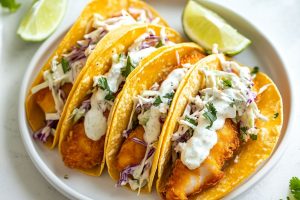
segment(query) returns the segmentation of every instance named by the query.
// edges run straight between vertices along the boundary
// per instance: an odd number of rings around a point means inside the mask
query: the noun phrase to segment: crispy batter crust
[[[237,129],[235,125],[231,120],[227,119],[223,128],[218,131],[218,141],[211,151],[209,157],[204,161],[200,167],[194,170],[189,169],[178,159],[176,160],[171,176],[168,181],[165,193],[166,193],[166,199],[188,199],[188,196],[198,193],[205,189],[215,185],[223,176],[222,168],[226,161],[232,157],[234,153],[239,147],[239,141]]]
[[[102,160],[104,151],[104,147],[105,135],[101,137],[101,139],[97,141],[94,141],[88,138],[87,137],[84,130],[84,125],[82,121],[74,126],[67,138],[63,142],[61,148],[64,164],[71,168],[90,169],[96,167],[100,165]]]

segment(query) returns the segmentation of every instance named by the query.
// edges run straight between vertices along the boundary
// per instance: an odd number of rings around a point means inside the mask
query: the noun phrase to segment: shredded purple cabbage
[[[129,179],[129,175],[133,175],[132,174],[134,171],[139,165],[134,165],[126,167],[123,171],[120,172],[120,177],[118,181],[116,186],[122,186],[127,184]]]
[[[144,146],[147,146],[147,143],[135,137],[134,137],[130,139],[136,143],[140,144]]]
[[[153,148],[152,146],[148,153],[146,157],[146,159],[148,159],[154,154],[155,150],[154,146]]]
[[[145,39],[141,44],[140,49],[145,49],[150,47],[154,47],[160,42],[161,38],[160,36],[155,36],[157,35],[150,34],[149,36],[145,38]]]
[[[254,102],[256,98],[256,94],[250,90],[249,91],[248,90],[246,94],[248,95],[247,103],[247,106],[253,102]]]
[[[51,133],[52,128],[56,128],[58,121],[59,120],[47,120],[46,122],[46,126],[42,128],[33,134],[33,138],[36,139],[37,139],[43,142],[46,142],[48,137],[52,134]]]

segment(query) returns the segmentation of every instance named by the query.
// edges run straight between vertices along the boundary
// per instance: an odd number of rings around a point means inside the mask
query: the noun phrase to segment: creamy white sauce
[[[122,68],[126,66],[126,59],[121,59],[117,60],[116,58],[113,58],[113,62],[110,70],[106,75],[107,80],[110,90],[114,93],[116,93],[117,92],[120,85],[125,79],[122,75],[121,72]],[[116,54],[112,56],[114,57],[118,57],[118,55]]]
[[[165,99],[165,95],[172,93],[174,93],[177,88],[178,88],[179,84],[183,78],[187,71],[187,69],[183,68],[180,68],[173,70],[168,76],[162,83],[159,89],[158,93],[162,101],[162,103],[158,106],[152,105],[150,109],[146,112],[142,113],[138,116],[139,122],[143,126],[145,131],[144,134],[144,140],[147,144],[151,144],[157,141],[160,134],[161,128],[160,118],[162,115],[167,113],[169,107],[169,103],[170,99],[166,98]],[[146,125],[145,122],[145,117],[146,119]]]
[[[147,57],[149,55],[157,49],[154,47],[148,47],[150,48],[146,48],[138,51],[129,52],[128,55],[130,56],[132,64],[135,66],[137,66],[143,58]]]
[[[175,148],[175,151],[180,152],[180,158],[184,165],[192,170],[198,168],[208,156],[211,150],[217,142],[217,131],[223,128],[226,119],[238,120],[242,127],[246,127],[245,140],[249,139],[249,135],[257,135],[258,130],[255,126],[255,119],[258,118],[263,120],[267,119],[260,113],[254,100],[256,94],[251,89],[253,85],[251,77],[250,70],[246,67],[240,66],[236,63],[231,61],[225,61],[224,57],[220,55],[219,56],[223,69],[227,71],[203,70],[206,77],[206,88],[200,91],[201,97],[191,98],[189,103],[183,115],[179,121],[180,126],[177,132],[173,136],[172,140],[177,140],[190,129],[192,129],[193,133],[192,137],[185,142],[179,142]],[[203,105],[208,105],[208,103],[212,103],[217,112],[216,115],[217,118],[210,127],[210,121],[202,115],[209,110]],[[197,126],[185,121],[185,117],[189,117],[197,122]],[[197,110],[192,112],[191,109],[190,102],[197,106]],[[224,84],[224,80],[230,81],[231,87]],[[239,73],[237,75],[231,72],[233,70]]]
[[[126,58],[125,54],[118,55],[117,53],[112,56],[112,65],[109,71],[103,76],[94,76],[94,85],[95,87],[98,83],[99,78],[105,78],[108,84],[110,92],[113,94],[117,92],[122,82],[125,81],[125,77],[122,74],[122,70],[127,64],[127,60],[129,56],[132,64],[136,67],[140,62],[144,58],[157,49],[155,47],[151,47],[143,49],[138,49],[139,45],[150,35],[148,34],[153,34],[153,30],[149,29],[145,34],[143,34],[138,38],[135,41],[129,48],[128,57]],[[114,103],[104,98],[109,92],[100,88],[97,88],[92,97],[91,109],[87,112],[84,121],[86,136],[93,140],[97,140],[101,138],[101,136],[105,134],[105,132],[107,125],[107,120],[103,114],[106,110],[110,110],[110,108]],[[158,122],[150,120],[154,127]],[[152,115],[155,115],[155,111],[151,111]],[[160,125],[159,120],[158,123]]]
[[[107,124],[107,120],[103,113],[107,108],[105,101],[104,97],[105,99],[106,92],[104,92],[100,90],[99,90],[95,92],[94,92],[91,98],[91,108],[86,114],[84,120],[84,126],[87,137],[95,141],[99,140],[106,132]]]

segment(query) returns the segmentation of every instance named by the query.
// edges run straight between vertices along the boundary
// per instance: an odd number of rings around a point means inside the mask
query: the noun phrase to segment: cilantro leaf
[[[164,97],[163,95],[164,98],[173,99],[175,93],[173,92],[169,93],[167,93]]]
[[[135,68],[132,64],[130,56],[128,56],[127,61],[127,63],[125,67],[123,68],[122,68],[121,72],[122,76],[127,77]]]
[[[250,134],[250,138],[253,140],[257,140],[257,135],[255,134]]]
[[[110,91],[104,98],[109,101],[113,101],[115,98],[115,97]]]
[[[252,75],[254,75],[258,73],[259,72],[259,68],[260,67],[256,66],[252,69],[251,74]]]
[[[100,77],[98,80],[98,86],[103,90],[109,91],[108,92],[108,93],[104,98],[109,101],[113,101],[115,98],[115,97],[110,89],[106,78],[104,77]]]
[[[247,132],[248,128],[246,127],[240,127],[240,138],[242,141],[246,141]]]
[[[184,120],[190,123],[190,124],[194,124],[192,125],[197,126],[198,122],[197,124],[197,121],[187,116],[186,115]]]
[[[214,103],[208,103],[204,106],[208,109],[207,110],[203,115],[208,121],[209,119],[210,125],[205,128],[209,128],[208,129],[212,127],[213,123],[213,122],[217,120],[217,115],[216,117],[217,112],[213,104]]]
[[[240,131],[241,130],[243,134],[246,134],[246,131],[249,129],[246,127],[240,127]]]
[[[222,82],[224,86],[224,87],[231,88],[232,87],[232,83],[231,80],[227,79],[224,79]]]
[[[300,179],[296,177],[292,177],[290,181],[289,188],[290,186],[290,190],[293,195],[295,199],[300,200]]]
[[[274,115],[274,119],[276,119],[279,115],[279,113],[277,111]]]
[[[153,104],[155,106],[159,106],[162,102],[162,101],[159,95],[155,100]]]
[[[62,58],[61,62],[63,71],[65,73],[69,71],[70,70],[69,61],[63,58]]]
[[[170,105],[171,104],[174,97],[174,94],[176,93],[172,92],[170,93],[168,93],[164,96],[162,97],[169,99],[168,104]]]
[[[106,90],[110,92],[110,89],[106,78],[104,77],[100,77],[98,80],[98,85],[102,90]]]
[[[18,10],[21,4],[16,2],[15,0],[0,0],[0,5],[5,8],[10,9],[8,10],[12,13]]]
[[[154,47],[158,48],[164,45],[162,41],[163,40],[159,40],[158,44]]]

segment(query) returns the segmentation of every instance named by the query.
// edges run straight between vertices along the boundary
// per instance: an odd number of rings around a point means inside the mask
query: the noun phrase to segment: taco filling
[[[99,14],[95,14],[92,20],[87,24],[86,33],[82,39],[77,42],[76,46],[68,50],[63,54],[60,60],[57,55],[53,59],[51,65],[51,69],[44,71],[43,75],[44,81],[31,89],[31,93],[35,95],[35,100],[38,105],[45,114],[46,125],[35,133],[33,137],[46,143],[48,136],[53,137],[58,120],[59,120],[69,93],[76,78],[85,65],[88,57],[95,48],[98,42],[109,32],[123,25],[138,23],[148,23],[157,24],[160,19],[158,18],[153,18],[152,13],[148,10],[133,8],[129,8],[128,11],[122,10],[121,13],[106,19]]]
[[[255,125],[257,120],[269,120],[265,116],[261,114],[255,101],[257,96],[261,94],[264,89],[256,92],[253,80],[254,76],[251,73],[248,67],[241,66],[237,63],[232,61],[225,61],[224,57],[220,56],[219,57],[223,71],[208,69],[201,69],[205,76],[205,88],[200,90],[197,96],[190,97],[185,109],[181,117],[178,121],[179,127],[172,137],[172,168],[170,177],[168,179],[164,193],[166,199],[186,199],[190,196],[198,193],[205,189],[217,184],[224,175],[223,170],[226,161],[233,158],[239,147],[250,140],[256,140],[259,130]]]
[[[129,47],[128,51],[118,54],[113,54],[111,68],[106,74],[93,77],[94,82],[93,87],[87,94],[85,99],[80,106],[73,110],[70,120],[73,120],[73,125],[70,132],[62,142],[61,145],[61,151],[64,163],[71,168],[76,168],[86,170],[99,166],[103,158],[104,144],[108,117],[117,95],[121,90],[125,81],[127,76],[137,67],[141,60],[153,52],[161,46],[169,45],[173,45],[173,42],[169,41],[165,33],[165,29],[162,27],[160,35],[158,37],[152,29],[148,29],[148,31],[137,38],[133,44]]]
[[[134,98],[134,104],[127,130],[123,130],[123,136],[125,139],[116,158],[116,167],[120,174],[119,180],[117,185],[122,186],[128,184],[132,190],[139,190],[147,184],[148,182],[153,160],[156,150],[157,143],[159,139],[163,125],[166,119],[175,93],[180,83],[191,65],[197,60],[203,57],[203,54],[196,54],[185,56],[180,59],[178,54],[176,54],[178,65],[174,70],[170,72],[165,80],[160,83],[155,83],[149,90],[145,90]]]

